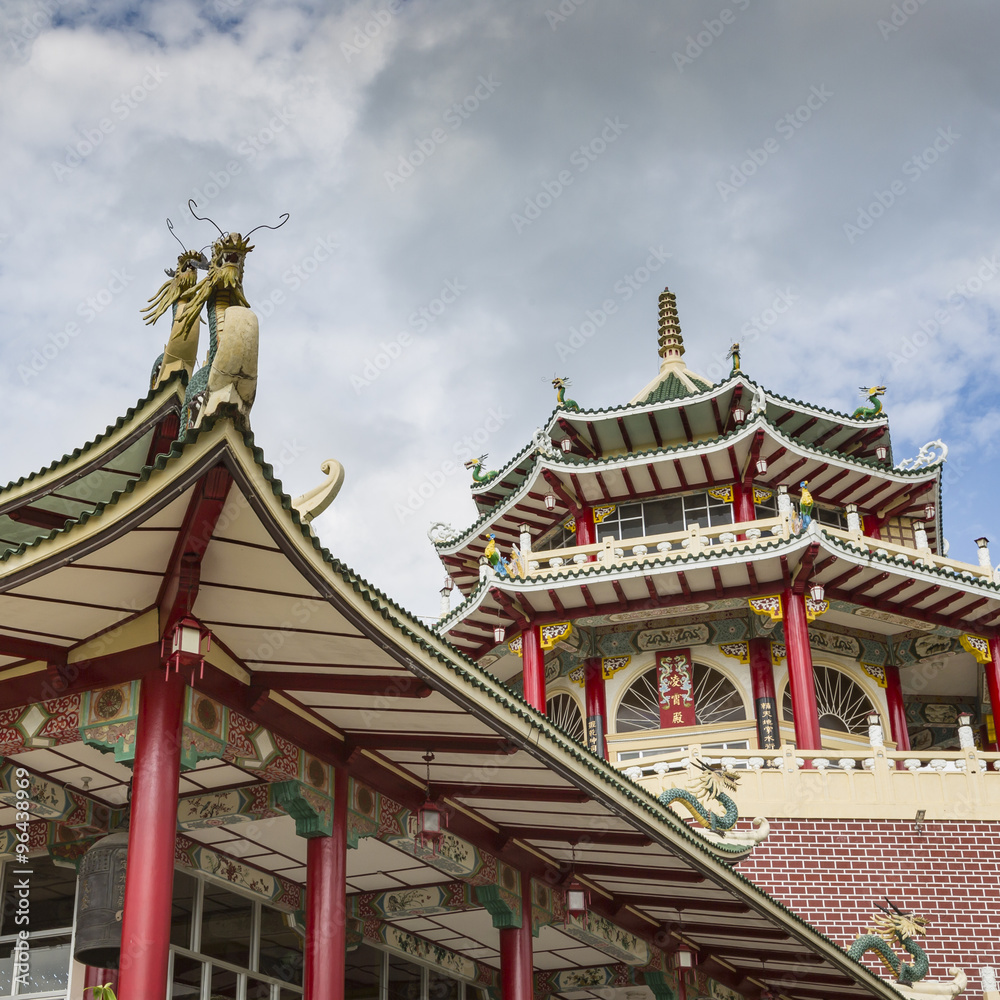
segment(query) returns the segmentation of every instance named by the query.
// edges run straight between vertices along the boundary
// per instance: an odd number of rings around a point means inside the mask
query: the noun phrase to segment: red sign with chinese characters
[[[661,728],[670,728],[696,725],[693,685],[693,666],[689,649],[681,649],[658,654],[658,685],[660,720]]]

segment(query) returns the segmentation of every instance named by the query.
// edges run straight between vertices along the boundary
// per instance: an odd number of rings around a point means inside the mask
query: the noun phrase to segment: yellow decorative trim
[[[540,631],[541,644],[542,650],[550,650],[556,643],[569,637],[572,632],[572,623],[568,621],[567,622],[559,623],[543,626]]]
[[[508,648],[510,652],[520,657],[522,656],[522,644],[523,636],[519,635],[508,641]]]
[[[753,489],[754,503],[761,503],[772,498],[774,494],[773,490],[755,486]]]
[[[617,672],[629,666],[631,659],[631,655],[622,655],[602,658],[602,673],[605,680],[610,679]]]
[[[816,600],[812,598],[805,598],[805,608],[807,621],[811,622],[829,610],[830,604],[829,600]]]
[[[759,615],[768,617],[773,624],[783,620],[783,609],[780,595],[772,595],[770,596],[755,598],[749,598],[748,602],[750,609]]]
[[[782,662],[787,656],[786,644],[772,641],[770,645],[772,666],[780,666]]]
[[[884,666],[862,662],[860,664],[865,674],[875,681],[879,687],[885,689],[887,686],[887,675]]]
[[[990,650],[988,641],[983,637],[966,633],[962,633],[959,637],[960,644],[965,650],[974,656],[978,663],[985,664],[991,662]]]
[[[576,518],[570,518],[565,522],[564,527],[572,533],[576,532]]]
[[[617,509],[615,504],[594,507],[592,512],[595,525],[601,523]]]
[[[707,491],[709,496],[726,502],[733,503],[733,485],[710,489]]]
[[[581,664],[569,672],[568,679],[580,687],[585,687],[585,664]]]
[[[743,664],[749,663],[749,645],[747,641],[738,642],[723,644],[719,646],[720,651],[725,655],[736,659]]]

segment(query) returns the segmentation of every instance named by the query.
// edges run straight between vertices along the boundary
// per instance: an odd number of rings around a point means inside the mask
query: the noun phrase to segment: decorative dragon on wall
[[[880,397],[886,393],[887,389],[885,385],[866,388],[860,386],[860,391],[862,396],[867,398],[872,407],[859,407],[851,414],[852,419],[865,418],[873,418],[879,416],[883,411],[883,405]]]
[[[571,384],[568,378],[558,376],[553,378],[551,384],[556,389],[557,395],[557,406],[571,411],[580,412],[580,407],[576,401],[565,397],[565,390]]]
[[[929,961],[926,954],[916,941],[917,937],[925,934],[928,926],[925,918],[901,911],[887,899],[887,907],[877,906],[883,915],[873,915],[874,926],[869,928],[867,933],[858,936],[847,952],[849,956],[858,962],[868,950],[876,952],[884,963],[903,985],[909,985],[923,979],[929,971]],[[901,962],[890,946],[895,943],[900,945],[915,959],[912,964]]]
[[[659,795],[658,800],[664,807],[676,801],[690,812],[701,826],[716,832],[732,829],[738,818],[738,809],[736,803],[726,792],[735,792],[740,776],[733,768],[724,765],[719,771],[697,760],[696,764],[703,772],[697,777],[692,785],[692,791],[676,788],[667,789]],[[724,807],[722,815],[711,811],[708,805],[714,800]]]

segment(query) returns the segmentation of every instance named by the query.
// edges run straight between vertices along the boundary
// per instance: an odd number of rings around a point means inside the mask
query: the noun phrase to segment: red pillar
[[[607,751],[604,737],[607,732],[606,690],[601,657],[593,657],[586,660],[584,664],[586,725],[586,735],[588,748],[596,755],[607,759]]]
[[[898,666],[891,664],[886,664],[884,668],[886,676],[886,692],[891,738],[896,743],[898,751],[907,751],[911,749],[909,740],[900,675]]]
[[[540,626],[530,624],[522,631],[522,653],[524,688],[524,697],[527,702],[544,715],[546,711],[546,691],[544,665],[544,655],[541,644]]]
[[[733,487],[734,502],[733,506],[734,522],[739,523],[747,522],[756,520],[756,515],[753,492],[753,483],[751,481],[743,483],[736,482]]]
[[[119,1000],[163,1000],[166,995],[180,767],[180,732],[185,683],[176,673],[166,678],[159,670],[145,676],[141,683],[132,789],[128,860],[123,911],[121,966],[119,976]]]
[[[863,515],[863,534],[876,540],[881,540],[880,532],[881,522],[874,514]]]
[[[531,880],[527,873],[522,873],[522,919],[520,928],[504,928],[499,931],[501,994],[502,1000],[533,1000],[533,966]]]
[[[986,685],[989,693],[994,725],[994,730],[997,736],[997,740],[993,745],[993,750],[997,751],[1000,746],[1000,637],[995,636],[989,639],[991,660],[984,665],[986,677]]]
[[[593,517],[593,509],[590,507],[583,507],[578,513],[575,518],[576,528],[576,537],[578,545],[589,545],[596,543],[596,532]]]
[[[759,749],[778,749],[780,742],[780,732],[778,722],[770,645],[770,640],[758,637],[749,640],[749,662]]]
[[[788,588],[782,596],[784,615],[784,626],[790,690],[794,720],[796,747],[802,750],[822,749],[816,702],[813,668],[808,632],[804,595]]]
[[[347,796],[348,775],[344,768],[336,768],[334,775],[333,833],[329,836],[312,837],[307,842],[306,913],[306,934],[304,952],[304,987],[303,1000],[343,1000],[345,987],[346,934]]]

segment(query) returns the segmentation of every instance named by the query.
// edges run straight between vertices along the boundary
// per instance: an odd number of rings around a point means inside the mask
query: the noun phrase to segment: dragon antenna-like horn
[[[248,240],[252,233],[261,228],[267,228],[273,230],[280,229],[289,219],[289,213],[285,212],[278,217],[282,220],[275,226],[271,226],[264,224],[258,226],[245,235],[244,239]]]
[[[221,238],[225,236],[225,234],[219,226],[212,220],[208,217],[199,217],[194,210],[198,206],[194,199],[188,199],[188,207],[193,217],[199,221],[208,221],[216,228]]]
[[[187,252],[187,248],[177,235],[176,235],[172,221],[168,217],[166,220],[166,225],[170,233],[177,241],[181,246],[185,253]]]

